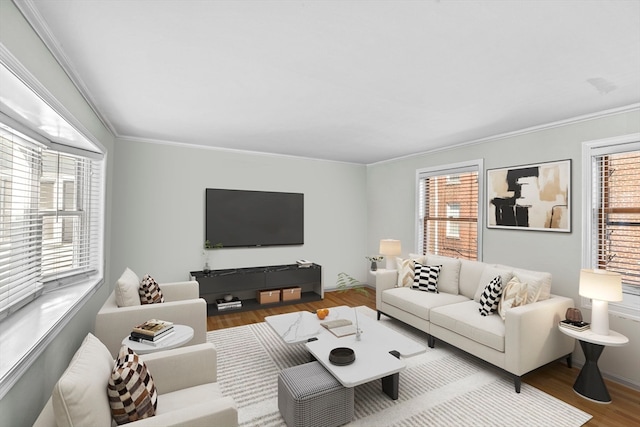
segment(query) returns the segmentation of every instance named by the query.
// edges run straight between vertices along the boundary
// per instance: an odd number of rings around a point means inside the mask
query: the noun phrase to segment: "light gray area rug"
[[[401,372],[399,400],[394,401],[381,392],[380,379],[355,388],[355,416],[349,426],[541,426],[581,426],[590,419],[590,415],[524,383],[520,394],[515,392],[512,378],[507,374],[437,340],[435,349],[427,349],[426,353],[405,360],[408,368]],[[236,401],[241,426],[285,426],[277,406],[277,376],[281,369],[308,362],[309,357],[303,345],[286,346],[265,322],[208,332],[208,341],[213,342],[218,350],[218,379],[223,393]],[[387,326],[409,336],[427,347],[426,334],[397,321],[383,316],[382,322]],[[358,312],[374,318],[376,312],[366,307],[359,307]]]

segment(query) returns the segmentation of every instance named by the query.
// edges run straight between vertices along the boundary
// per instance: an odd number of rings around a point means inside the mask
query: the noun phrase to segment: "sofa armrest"
[[[160,414],[144,419],[136,421],[130,424],[133,427],[155,427],[159,426],[184,427],[233,427],[238,426],[238,416],[236,406],[232,398],[228,397],[222,397],[215,400],[192,404],[187,407]]]
[[[147,366],[154,380],[159,394],[163,394],[203,384],[217,382],[217,352],[212,342],[202,344],[146,354],[140,356]]]
[[[199,291],[199,282],[195,281],[170,282],[168,283],[162,283],[158,285],[163,293],[166,302],[185,300],[196,299],[200,298]]]
[[[154,318],[170,321],[174,323],[187,325],[194,329],[194,338],[186,345],[192,345],[206,342],[206,327],[207,309],[206,300],[194,299],[153,304],[142,305],[127,307],[119,307],[106,303],[96,315],[95,336],[102,341],[109,350],[114,358],[121,347],[122,341],[131,331],[134,326]]]
[[[376,285],[375,283],[376,293],[376,307],[380,306],[382,294],[383,291],[389,289],[396,287],[398,278],[398,270],[386,269],[384,270],[378,270],[375,275],[376,279]]]
[[[574,307],[574,301],[570,298],[552,295],[549,299],[510,309],[506,311],[505,326],[505,366],[506,370],[517,375],[522,375],[536,368],[570,354],[574,348],[574,340],[561,333],[558,324],[564,318],[567,308]]]

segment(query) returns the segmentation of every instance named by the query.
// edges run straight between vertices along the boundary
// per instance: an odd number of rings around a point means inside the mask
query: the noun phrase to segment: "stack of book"
[[[560,323],[560,326],[565,328],[574,330],[578,331],[582,331],[586,330],[590,328],[590,324],[585,322],[579,321],[562,320]]]
[[[337,337],[341,337],[354,334],[356,333],[356,326],[352,324],[351,320],[343,319],[338,319],[334,320],[326,321],[320,323],[323,327],[327,329],[331,332]]]
[[[228,301],[224,299],[217,299],[216,302],[217,309],[220,311],[237,309],[242,307],[242,301],[237,297],[233,297],[232,299]]]
[[[173,333],[173,323],[171,322],[156,319],[152,319],[134,327],[130,336],[130,340],[144,343],[154,345]]]

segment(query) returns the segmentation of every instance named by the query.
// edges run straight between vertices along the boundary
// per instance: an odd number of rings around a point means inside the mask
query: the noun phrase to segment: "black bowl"
[[[355,353],[352,349],[344,347],[339,347],[332,349],[329,356],[329,360],[332,364],[341,366],[348,365],[354,362],[355,358]]]

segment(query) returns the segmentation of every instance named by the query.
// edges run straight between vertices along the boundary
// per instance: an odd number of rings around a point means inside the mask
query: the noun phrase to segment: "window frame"
[[[598,268],[597,262],[594,262],[594,251],[599,250],[594,245],[592,237],[593,233],[597,233],[597,225],[592,220],[594,180],[593,173],[593,164],[595,157],[610,154],[640,150],[640,132],[627,135],[583,142],[582,147],[582,181],[583,185],[582,192],[582,268]],[[640,320],[640,288],[623,284],[623,302],[609,302],[609,312],[628,319]],[[591,308],[591,300],[580,296],[582,308]]]
[[[421,192],[421,182],[425,177],[437,175],[442,176],[453,176],[467,172],[477,172],[478,188],[477,239],[476,255],[478,261],[482,261],[483,257],[484,201],[485,196],[484,185],[484,159],[480,158],[461,162],[416,169],[415,188],[415,201],[416,205],[415,214],[415,220],[416,252],[421,254],[424,246],[423,237],[423,211],[425,206]],[[451,182],[446,185],[456,185]]]

